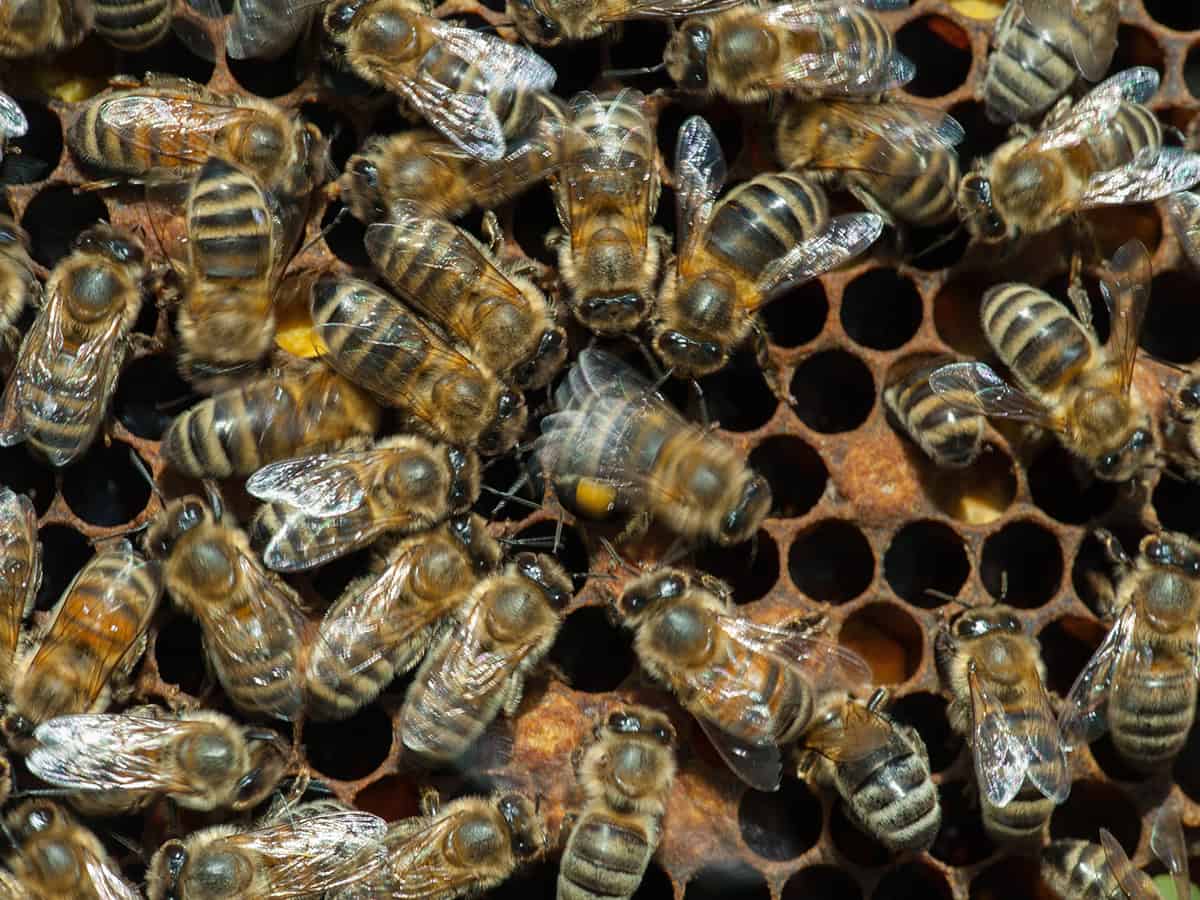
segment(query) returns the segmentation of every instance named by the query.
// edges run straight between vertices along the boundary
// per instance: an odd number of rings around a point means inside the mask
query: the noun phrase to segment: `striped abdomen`
[[[325,560],[352,552],[373,542],[387,527],[377,521],[370,507],[365,504],[341,515],[323,517],[311,516],[286,505],[273,503],[260,506],[251,524],[250,535],[255,547],[271,547],[272,551],[267,560],[270,567],[278,571],[298,571],[312,567]],[[425,523],[414,522],[414,527],[422,527]],[[390,530],[401,530],[393,524]]]
[[[105,40],[119,50],[128,51],[137,51],[154,45],[165,36],[172,20],[172,0],[96,0],[94,30]]]
[[[1079,375],[1098,351],[1093,338],[1070,314],[1065,306],[1041,290],[1022,284],[1010,283],[995,286],[985,293],[981,307],[981,324],[990,344],[1025,389],[1035,394],[1053,394]]]
[[[847,172],[848,181],[858,184],[900,219],[919,226],[937,225],[952,218],[956,215],[956,190],[960,175],[957,153],[948,147],[936,147],[921,152],[927,164],[920,175],[885,174],[853,169]],[[883,143],[883,138],[870,138],[871,143]],[[877,152],[875,147],[861,152]]]
[[[273,263],[273,227],[271,211],[265,193],[254,177],[222,159],[212,156],[204,166],[194,184],[188,199],[186,220],[192,269],[199,277],[211,281],[232,281],[261,280],[267,278]]]
[[[909,370],[885,388],[883,398],[888,409],[910,438],[938,465],[949,467],[962,467],[971,464],[981,451],[985,422],[983,416],[966,412],[951,405],[941,396],[932,391],[928,381],[930,373],[940,366],[952,362],[952,357],[945,356],[932,359]]]
[[[894,728],[888,740],[863,757],[840,763],[836,767],[837,788],[845,801],[848,813],[860,822],[864,830],[873,835],[894,852],[925,849],[931,846],[940,826],[941,814],[937,791],[931,779],[928,763],[914,747]]]
[[[986,797],[982,798],[983,821],[986,829],[996,842],[1024,842],[1038,839],[1044,825],[1048,822],[1056,804],[1053,800],[1044,796],[1027,774],[1016,797],[1004,807],[995,806]],[[991,686],[997,700],[1005,707],[1005,714],[1014,733],[1031,732],[1029,740],[1041,744],[1041,760],[1031,760],[1028,771],[1050,770],[1057,762],[1057,756],[1038,731],[1043,722],[1039,715],[1025,706],[1025,687],[1016,688],[993,682]],[[1051,777],[1041,777],[1042,783],[1050,783]]]
[[[490,106],[499,121],[506,138],[515,135],[538,111],[540,104],[536,92],[514,88],[508,79],[491,77],[486,67],[491,62],[486,58],[478,62],[467,63],[444,42],[436,41],[420,60],[417,66],[435,81],[457,92],[461,92],[486,95]]]
[[[1115,113],[1106,118],[1104,128],[1095,130],[1086,142],[1094,155],[1097,169],[1101,171],[1114,169],[1131,162],[1142,150],[1161,148],[1163,136],[1161,124],[1154,113],[1140,104],[1124,102],[1120,104]]]
[[[460,325],[464,321],[473,322],[477,317],[449,305],[448,298],[459,297],[461,305],[474,301],[474,286],[485,273],[487,262],[465,233],[447,221],[430,216],[406,219],[404,240],[395,240],[397,228],[370,228],[366,238],[366,246],[373,263],[392,287],[424,314],[443,325],[467,342],[471,338]],[[452,265],[435,265],[442,258],[453,261]]]
[[[1128,763],[1142,770],[1158,771],[1179,754],[1185,744],[1193,722],[1197,699],[1197,683],[1190,659],[1192,648],[1179,646],[1178,640],[1159,635],[1145,627],[1146,636],[1141,638],[1151,645],[1144,650],[1152,661],[1147,665],[1130,666],[1112,687],[1107,714],[1114,746]]]
[[[30,498],[0,486],[0,689],[5,695],[9,693],[12,671],[20,639],[22,621],[32,608],[41,580],[41,555],[37,531],[37,517]]]
[[[180,115],[180,106],[196,101],[211,103],[216,98],[200,88],[194,95],[143,88],[102,95],[86,103],[67,128],[67,142],[73,154],[82,162],[92,167],[129,175],[140,175],[155,169],[161,169],[184,173],[197,171],[196,159],[206,159],[212,150],[214,133],[220,121],[214,116],[185,128],[154,128],[148,123],[177,121]],[[107,122],[123,123],[121,128],[110,127]]]
[[[1041,872],[1043,880],[1057,895],[1065,900],[1127,900],[1127,896],[1114,877],[1108,864],[1106,852],[1100,844],[1072,839],[1061,839],[1052,842],[1042,851]]]
[[[1015,122],[1030,119],[1048,108],[1071,87],[1077,77],[1073,56],[1065,37],[1047,40],[1021,12],[1019,0],[1010,0],[995,26],[995,45],[989,57],[982,93],[988,116],[994,120]]]
[[[580,819],[569,836],[560,865],[557,900],[606,900],[631,897],[639,886],[655,848],[640,821],[621,818],[608,813],[593,812]]]

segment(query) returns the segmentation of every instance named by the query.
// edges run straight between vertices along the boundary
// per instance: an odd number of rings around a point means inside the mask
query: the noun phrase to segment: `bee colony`
[[[1001,898],[1154,897],[1186,882],[1200,804],[1194,713],[1200,581],[1198,237],[1200,12],[1165,0],[870,0],[604,0],[195,1],[128,6],[109,0],[0,0],[0,374],[0,685],[7,798],[0,895],[16,897],[460,897]]]

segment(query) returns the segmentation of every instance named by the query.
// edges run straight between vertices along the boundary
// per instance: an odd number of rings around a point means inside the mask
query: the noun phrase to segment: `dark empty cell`
[[[556,895],[558,875],[558,859],[554,858],[521,868],[497,887],[487,893],[488,900],[532,900],[532,898],[550,898]]]
[[[0,164],[0,185],[32,183],[44,179],[55,169],[62,154],[63,144],[62,128],[58,118],[44,103],[30,98],[17,97],[18,102],[27,120],[28,130],[24,136],[7,142],[3,160]]]
[[[870,371],[860,359],[844,350],[829,350],[810,356],[799,365],[792,379],[791,392],[795,400],[796,412],[806,425],[816,431],[826,433],[837,433],[853,430],[863,423],[869,415],[875,399],[875,389]]]
[[[1154,278],[1149,305],[1141,334],[1141,346],[1150,354],[1175,363],[1188,363],[1200,358],[1200,307],[1194,302],[1200,283],[1191,271],[1178,270],[1164,273]]]
[[[765,596],[777,582],[780,570],[778,550],[773,538],[765,531],[759,530],[750,543],[726,547],[714,546],[705,550],[702,565],[713,574],[727,582],[732,589],[734,601],[739,604],[752,602]]]
[[[919,692],[902,697],[891,704],[888,712],[897,722],[915,727],[924,742],[929,755],[931,770],[936,773],[948,768],[957,757],[962,745],[961,739],[950,728],[946,714],[947,700],[935,694]]]
[[[1042,657],[1047,669],[1046,686],[1049,690],[1061,696],[1066,696],[1075,680],[1105,635],[1105,628],[1094,620],[1071,616],[1066,616],[1047,625],[1038,635]]]
[[[1158,515],[1159,521],[1164,529],[1192,533],[1200,531],[1200,484],[1168,476],[1160,477],[1152,496],[1152,504]]]
[[[896,42],[901,52],[911,60],[918,63],[916,77],[904,87],[906,92],[919,97],[939,97],[954,91],[966,80],[971,64],[971,53],[968,35],[956,24],[940,16],[927,16],[909,22],[896,33]],[[938,65],[920,65],[920,61],[938,60]]]
[[[699,379],[710,421],[729,431],[741,432],[757,430],[772,418],[779,402],[768,385],[761,366],[752,352],[746,348],[734,354],[728,365],[720,371]]]
[[[819,502],[827,487],[828,473],[819,453],[797,437],[781,435],[764,439],[749,455],[749,465],[767,480],[772,490],[772,505],[770,513],[771,517],[792,518],[803,516]]]
[[[1028,469],[1028,479],[1033,500],[1039,508],[1060,522],[1076,525],[1084,524],[1101,515],[1111,507],[1117,495],[1118,486],[1112,482],[1102,481],[1093,477],[1078,463],[1077,459],[1058,443],[1048,445],[1035,459]]]
[[[122,373],[113,402],[113,413],[133,434],[153,440],[160,439],[178,411],[187,405],[186,398],[195,396],[187,383],[180,378],[173,360],[166,356],[148,356],[135,361]]]
[[[852,523],[836,520],[828,520],[819,523],[797,535],[789,551],[788,572],[794,584],[816,602],[842,603],[859,595],[870,585],[874,572],[874,560],[870,546],[863,534]]]
[[[490,459],[483,474],[483,484],[492,490],[483,490],[474,506],[474,511],[490,520],[503,521],[520,521],[530,515],[529,502],[539,502],[542,498],[542,483],[536,460],[530,457],[523,461],[516,454]],[[517,499],[497,495],[494,490],[514,494]],[[536,476],[537,484],[531,486],[531,482]]]
[[[38,515],[44,514],[53,499],[55,491],[54,475],[50,468],[37,461],[25,445],[16,445],[11,447],[0,447],[0,484],[11,489],[15,492],[29,496]]]
[[[106,447],[99,438],[82,458],[64,471],[62,491],[67,503],[80,518],[95,525],[112,526],[132,521],[146,506],[151,496],[151,487],[131,459],[132,448],[116,441]]]
[[[530,551],[553,555],[569,575],[582,576],[588,572],[588,559],[587,550],[577,530],[557,520],[543,520],[527,527],[513,536],[516,542],[529,541],[527,545],[515,544],[510,548],[510,552]],[[583,585],[583,577],[576,577],[574,582],[577,589]]]
[[[994,864],[973,877],[970,884],[969,900],[1007,900],[1018,897],[1028,900],[1047,900],[1054,896],[1042,884],[1039,866],[1037,860],[1015,857],[1009,857]]]
[[[191,616],[175,615],[165,622],[156,636],[154,654],[160,676],[165,683],[176,686],[185,693],[192,696],[198,696],[205,686],[206,676],[201,627]]]
[[[906,262],[914,268],[924,271],[937,271],[952,267],[961,260],[970,242],[970,238],[965,229],[957,228],[956,222],[952,221],[933,227],[923,227],[909,226],[905,236]]]
[[[1174,762],[1172,772],[1175,780],[1183,792],[1194,802],[1200,799],[1200,728],[1193,727],[1190,732],[1188,740],[1179,755]]]
[[[324,604],[330,604],[340,597],[351,582],[367,574],[373,551],[368,547],[325,564],[313,572],[310,579],[313,590]]]
[[[392,727],[390,719],[377,705],[369,705],[351,718],[340,722],[322,723],[307,722],[304,730],[305,758],[320,774],[336,780],[351,781],[365,777],[375,771],[388,756],[392,742]]]
[[[1143,0],[1143,6],[1152,19],[1169,28],[1180,31],[1189,31],[1200,29],[1200,8],[1191,3],[1181,3],[1176,0]]]
[[[1137,848],[1140,835],[1140,818],[1137,810],[1123,792],[1113,785],[1089,779],[1074,781],[1069,798],[1055,809],[1050,822],[1050,840],[1069,838],[1095,841],[1099,828],[1107,828],[1130,854]]]
[[[43,189],[35,196],[26,209],[21,223],[28,233],[31,241],[33,259],[50,268],[69,252],[71,244],[79,234],[101,220],[108,221],[107,208],[96,193],[76,193],[70,185],[55,185]]]
[[[1112,74],[1136,66],[1148,66],[1157,70],[1161,77],[1165,71],[1165,62],[1164,51],[1156,38],[1149,32],[1139,27],[1123,24],[1118,28],[1117,45],[1109,70]],[[1181,3],[1181,7],[1191,6],[1187,3]]]
[[[513,236],[522,251],[528,256],[547,265],[556,266],[558,262],[557,253],[545,246],[545,235],[552,230],[560,227],[551,193],[544,185],[525,193],[520,197],[518,211],[514,214],[512,226]],[[564,292],[563,296],[566,301],[569,297]]]
[[[670,878],[662,868],[652,861],[643,875],[640,885],[632,896],[632,900],[671,900],[673,896],[673,888]]]
[[[964,139],[955,147],[962,171],[968,171],[978,159],[988,156],[998,147],[1010,138],[1008,127],[1004,123],[994,122],[988,118],[984,104],[974,99],[955,104],[948,112],[963,128],[965,132]]]
[[[726,862],[707,866],[691,876],[685,888],[684,900],[769,900],[770,892],[762,874],[745,862]]]
[[[930,850],[931,855],[953,867],[962,867],[980,862],[988,857],[995,849],[985,832],[980,815],[974,787],[961,781],[949,781],[939,785],[939,799],[942,811],[942,824],[936,839]]]
[[[980,571],[983,582],[989,593],[999,601],[1021,608],[1037,607],[1049,601],[1058,590],[1063,574],[1063,561],[1061,549],[1056,538],[1043,527],[1031,522],[1017,522],[1007,526],[987,539],[982,552]]]
[[[329,143],[330,162],[337,172],[341,172],[347,160],[356,148],[357,143],[353,126],[347,119],[323,105],[315,103],[308,103],[301,106],[301,113],[304,119],[316,125]]]
[[[570,42],[565,41],[554,47],[536,47],[535,51],[553,66],[558,76],[554,86],[554,93],[562,97],[568,98],[578,92],[594,85],[605,63],[602,41]]]
[[[738,811],[738,823],[743,840],[756,855],[774,861],[785,861],[797,857],[816,843],[820,835],[822,822],[821,804],[804,782],[785,778],[779,791],[771,793],[749,790],[743,794]]]
[[[391,822],[420,815],[416,786],[410,777],[388,775],[375,781],[357,792],[354,799],[354,808],[375,814]]]
[[[1193,97],[1200,97],[1200,44],[1195,44],[1189,49],[1185,59],[1183,73],[1186,86]]]
[[[951,900],[952,891],[944,876],[928,866],[915,862],[910,862],[892,870],[883,876],[871,896],[873,900]]]
[[[238,60],[226,55],[227,62],[230,72],[239,84],[249,92],[261,97],[277,97],[288,93],[296,88],[304,78],[304,65],[299,56],[304,41],[299,41],[285,53],[275,60],[257,59]]]
[[[152,72],[181,76],[204,85],[211,79],[215,66],[211,41],[198,27],[185,19],[174,24],[164,39],[153,46],[134,53],[122,53],[119,71],[133,73]],[[184,41],[175,31],[175,27],[187,28]],[[210,57],[205,59],[202,53]]]
[[[842,803],[835,803],[831,814],[830,827],[830,834],[834,847],[853,864],[868,867],[879,867],[885,865],[891,858],[890,852],[874,838],[862,832],[846,815]]]
[[[982,296],[992,282],[977,276],[948,281],[935,296],[933,304],[934,325],[940,338],[963,357],[984,359],[993,354],[983,330],[979,318],[979,307]]]
[[[628,70],[652,69],[662,65],[662,50],[666,37],[662,22],[630,21],[621,25],[609,47],[609,65],[612,69],[630,73],[622,75],[621,81],[649,93],[657,89],[669,90],[674,87],[674,83],[662,68],[655,71],[635,74]]]
[[[875,603],[858,609],[850,615],[842,625],[838,638],[840,644],[856,652],[870,664],[874,682],[880,684],[900,684],[913,677],[921,663],[924,647],[924,636],[918,623],[900,607],[891,603]]]
[[[781,900],[861,900],[862,892],[853,878],[848,873],[832,866],[821,865],[803,868],[787,881],[782,890]]]
[[[553,663],[563,672],[569,685],[576,690],[591,693],[601,693],[616,689],[633,669],[634,659],[630,632],[611,624],[604,609],[597,607],[586,607],[574,611],[568,616],[555,641],[550,656]]]
[[[1093,610],[1099,610],[1100,591],[1108,591],[1111,586],[1113,570],[1107,554],[1099,540],[1092,534],[1088,534],[1081,542],[1072,566],[1072,586],[1080,600]],[[1141,539],[1146,532],[1141,527],[1110,523],[1109,527],[1127,553],[1133,557],[1137,554]],[[1160,485],[1168,479],[1160,480]]]
[[[841,310],[841,320],[846,333],[857,343],[874,349],[885,350],[897,349],[911,339],[920,325],[923,311],[921,297],[912,281],[891,268],[877,268],[866,272],[847,285],[844,291]]]
[[[41,583],[35,603],[36,609],[45,611],[53,607],[72,580],[94,554],[92,546],[82,534],[65,526],[49,525],[39,529],[38,533],[43,562]]]
[[[1115,782],[1140,782],[1146,778],[1146,773],[1134,768],[1123,758],[1114,745],[1111,738],[1111,734],[1106,733],[1089,745],[1089,750],[1093,758],[1105,776]],[[1177,771],[1176,776],[1177,780],[1183,777]]]
[[[370,260],[365,251],[364,242],[366,226],[358,220],[347,213],[325,234],[324,241],[331,252],[340,260],[353,267],[364,268],[370,266]],[[322,229],[328,228],[344,207],[340,200],[329,204],[322,219]]]
[[[969,524],[980,524],[995,521],[1010,507],[1016,496],[1017,483],[1013,462],[1006,453],[993,444],[987,444],[979,458],[966,469],[939,469],[929,464],[923,472],[922,479],[925,488],[935,505],[945,514]]]
[[[925,608],[933,608],[946,602],[945,598],[932,595],[930,590],[942,595],[957,596],[971,569],[961,537],[949,526],[936,522],[917,522],[904,527],[896,534],[884,556],[884,575],[894,591],[906,601]]]
[[[822,332],[828,313],[828,302],[823,285],[819,280],[812,280],[789,291],[773,301],[764,308],[762,315],[770,342],[780,347],[789,348],[800,346],[816,338]]]

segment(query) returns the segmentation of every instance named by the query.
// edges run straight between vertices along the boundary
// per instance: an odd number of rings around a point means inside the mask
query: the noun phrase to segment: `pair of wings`
[[[891,739],[895,726],[888,717],[857,701],[847,701],[836,714],[805,732],[802,746],[817,752],[836,763],[842,764],[849,763],[868,757]]]
[[[10,664],[19,644],[22,621],[31,611],[41,579],[41,547],[38,540],[37,516],[32,503],[26,495],[16,493],[7,487],[0,487],[0,601],[6,605],[0,612],[0,647],[6,658],[0,661],[0,671]]]
[[[1019,0],[1026,17],[1049,43],[1058,46],[1064,43],[1070,48],[1078,72],[1089,81],[1098,82],[1108,69],[1116,49],[1119,18],[1119,0],[1069,0]],[[1030,60],[1030,70],[1035,72],[1034,63]]]
[[[28,131],[28,121],[17,101],[0,91],[0,160],[3,159],[4,144],[6,140],[24,136]]]
[[[596,14],[595,21],[609,25],[632,19],[672,19],[688,16],[711,15],[739,5],[745,0],[598,0],[597,5],[603,7]]]
[[[720,145],[710,125],[701,116],[693,116],[685,122],[679,133],[676,146],[675,184],[677,207],[677,234],[682,269],[686,264],[686,260],[700,245],[717,204],[716,200],[728,173]],[[756,284],[757,295],[763,303],[789,289],[836,267],[864,252],[881,234],[883,226],[881,217],[873,213],[850,213],[832,218],[817,232],[765,267]]]
[[[1151,848],[1170,874],[1176,898],[1191,898],[1191,887],[1188,866],[1188,850],[1178,810],[1172,801],[1167,800],[1160,808],[1153,821],[1150,842]],[[1100,829],[1100,839],[1110,871],[1129,900],[1160,900],[1161,895],[1148,875],[1134,867],[1121,845],[1107,829]]]

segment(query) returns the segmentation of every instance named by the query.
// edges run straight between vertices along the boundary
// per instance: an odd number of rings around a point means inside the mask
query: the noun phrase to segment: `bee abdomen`
[[[912,368],[886,387],[883,393],[884,403],[908,436],[937,464],[949,467],[965,467],[976,459],[981,449],[985,423],[983,417],[963,411],[949,404],[929,386],[929,376],[936,368],[954,360],[944,355]]]
[[[197,179],[188,202],[188,233],[193,245],[192,253],[203,276],[210,279],[260,279],[270,267],[272,258],[270,212],[261,188],[253,177],[220,158],[210,158]]]
[[[950,149],[929,151],[927,168],[918,176],[856,174],[855,178],[871,193],[895,212],[898,217],[916,225],[936,225],[951,219],[956,213],[956,198],[953,187],[958,184],[960,173],[956,153]]]
[[[1043,880],[1060,896],[1072,900],[1125,900],[1126,896],[1112,875],[1103,849],[1099,844],[1081,840],[1064,839],[1051,842],[1043,851],[1041,867]]]
[[[120,50],[137,51],[157,43],[166,33],[172,20],[172,0],[99,0],[95,6],[94,30],[109,43]]]
[[[828,201],[823,189],[812,180],[790,173],[771,173],[761,175],[731,191],[714,210],[705,241],[705,248],[752,279],[758,276],[768,264],[784,255],[827,221],[829,217]]]
[[[1076,70],[1070,50],[1044,38],[1021,13],[1019,4],[1009,2],[995,27],[997,42],[989,58],[983,88],[983,96],[988,115],[994,120],[1023,121],[1045,110],[1069,89],[1076,77]]]
[[[1063,305],[1044,292],[1027,285],[1011,283],[996,286],[986,292],[981,305],[981,323],[990,343],[1018,379],[1036,390],[1051,392],[1073,379],[1087,365],[1093,354],[1093,341]]]
[[[1148,148],[1156,148],[1162,145],[1162,127],[1154,113],[1139,104],[1121,103],[1116,112],[1107,120],[1106,127],[1097,131],[1088,141],[1100,168],[1104,170],[1116,168],[1132,161],[1142,151]]]
[[[558,900],[600,900],[604,898],[628,898],[637,890],[653,851],[645,831],[600,814],[590,814],[580,821],[572,831],[563,855],[558,882]]]
[[[931,845],[940,826],[941,814],[937,793],[923,759],[894,739],[866,757],[846,767],[839,774],[848,809],[854,817],[859,818],[867,830],[892,850],[923,849]]]
[[[1188,672],[1182,670],[1172,673],[1148,673],[1142,678],[1135,673],[1110,700],[1108,713],[1114,746],[1129,763],[1140,769],[1156,770],[1179,754],[1185,744],[1193,722],[1196,703],[1196,684]]]
[[[1004,807],[997,806],[984,799],[982,804],[985,829],[998,842],[1022,842],[1036,840],[1053,812],[1055,805],[1054,801],[1045,797],[1031,784],[1027,778],[1016,798]]]
[[[238,706],[254,711],[264,712],[288,720],[294,719],[304,705],[297,661],[297,647],[277,639],[275,647],[262,647],[243,660],[232,662],[217,654],[212,655],[215,668],[225,691]],[[246,640],[253,640],[252,635],[246,635]]]

